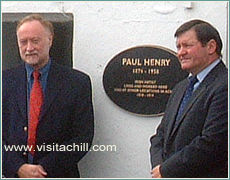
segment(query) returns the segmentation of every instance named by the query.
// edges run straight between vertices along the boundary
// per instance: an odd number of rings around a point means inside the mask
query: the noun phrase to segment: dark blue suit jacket
[[[37,130],[37,145],[71,145],[75,144],[80,146],[84,143],[88,143],[89,148],[91,145],[94,133],[94,128],[91,85],[89,77],[81,72],[58,65],[52,62],[48,76],[44,102]],[[20,151],[6,151],[4,147],[6,145],[27,145],[28,128],[27,105],[27,88],[26,73],[24,65],[22,65],[14,69],[3,72],[2,95],[2,111],[3,159],[3,174],[7,177],[17,177],[17,171],[21,165],[28,162],[28,152]],[[46,149],[46,151],[36,152],[34,158],[34,164],[40,164],[47,172],[49,177],[70,178],[79,177],[79,174],[77,165],[79,161],[87,152],[85,151],[76,151],[72,152],[64,151],[55,151]]]
[[[163,177],[178,178],[184,178],[188,177],[193,178],[213,178],[228,177],[228,72],[223,62],[220,62],[206,77],[193,94],[187,107],[184,111],[176,128],[173,125],[177,112],[188,82],[185,80],[179,83],[174,89],[172,94],[169,99],[165,113],[161,123],[158,128],[156,134],[150,138],[151,146],[150,150],[152,167],[161,164],[160,170]]]

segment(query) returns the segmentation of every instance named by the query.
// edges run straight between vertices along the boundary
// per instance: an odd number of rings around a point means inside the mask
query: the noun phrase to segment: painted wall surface
[[[110,152],[90,152],[81,160],[80,165],[81,176],[87,178],[150,178],[150,160],[149,149],[150,145],[149,140],[150,136],[154,134],[159,123],[162,117],[144,117],[135,115],[127,112],[115,105],[107,96],[104,91],[102,82],[103,72],[107,64],[114,56],[122,51],[131,47],[143,45],[160,45],[176,51],[174,35],[175,30],[183,23],[188,20],[196,18],[202,19],[207,21],[214,25],[219,31],[223,40],[224,47],[223,52],[223,58],[226,63],[228,38],[227,31],[228,1],[200,1],[191,2],[187,1],[128,1],[87,1],[83,2],[79,1],[55,2],[26,2],[2,1],[2,12],[48,12],[73,13],[74,17],[74,61],[74,67],[89,74],[91,78],[93,86],[93,96],[95,115],[95,135],[93,144],[98,145],[116,145],[116,151]]]

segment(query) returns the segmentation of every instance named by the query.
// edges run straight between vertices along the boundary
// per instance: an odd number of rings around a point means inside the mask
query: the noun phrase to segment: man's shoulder
[[[223,86],[227,85],[228,81],[228,70],[223,62],[221,61],[220,63],[215,66],[207,76],[205,79],[205,80],[207,83],[208,84],[216,84],[217,86],[221,85]]]
[[[24,65],[20,65],[9,69],[6,69],[2,71],[2,76],[3,80],[9,78],[19,77],[17,76],[21,73],[25,73],[25,69]]]
[[[173,89],[173,91],[176,91],[177,89],[181,89],[182,87],[187,86],[188,81],[186,77],[185,79],[184,79],[180,81],[176,84],[175,85]]]
[[[71,81],[76,81],[74,82],[79,81],[77,82],[81,81],[82,82],[89,81],[89,75],[84,72],[80,71],[81,70],[74,69],[71,67],[69,67],[57,64],[58,63],[53,63],[53,71],[57,73],[56,75],[59,76],[68,81],[68,80]]]

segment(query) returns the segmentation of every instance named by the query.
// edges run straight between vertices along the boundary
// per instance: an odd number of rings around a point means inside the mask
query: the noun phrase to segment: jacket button
[[[23,156],[26,156],[27,154],[27,152],[23,152]]]
[[[28,129],[26,125],[24,128],[25,133],[26,132],[27,132]]]

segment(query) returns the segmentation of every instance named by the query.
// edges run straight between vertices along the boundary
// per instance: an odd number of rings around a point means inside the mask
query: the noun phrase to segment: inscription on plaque
[[[166,48],[158,46],[142,46],[140,47],[135,47],[124,51],[114,57],[107,65],[104,72],[103,78],[103,82],[104,88],[106,93],[113,102],[122,108],[128,111],[136,114],[145,115],[161,115],[164,111],[169,97],[175,84],[185,78],[188,74],[181,70],[179,62],[177,58],[176,53]]]

